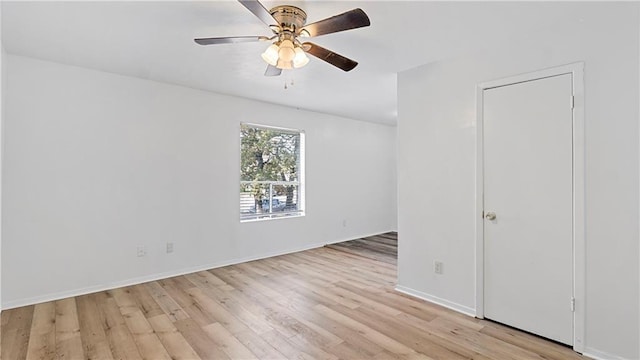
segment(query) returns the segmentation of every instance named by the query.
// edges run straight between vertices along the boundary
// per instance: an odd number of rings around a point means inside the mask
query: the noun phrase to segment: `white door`
[[[573,313],[572,304],[573,292],[572,135],[572,75],[566,74],[484,90],[483,97],[484,235],[484,314],[487,318],[567,344],[573,345]]]

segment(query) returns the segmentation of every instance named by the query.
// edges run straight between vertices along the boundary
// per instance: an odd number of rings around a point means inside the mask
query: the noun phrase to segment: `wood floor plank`
[[[165,360],[171,360],[172,358],[165,348],[149,322],[142,312],[141,310],[126,313],[124,315],[125,321],[137,346],[139,352],[144,359]]]
[[[512,328],[488,321],[482,321],[483,328],[480,331],[480,333],[491,336],[513,345],[539,354],[543,357],[547,359],[563,360],[564,359],[581,359],[580,355],[566,347],[552,342],[541,342],[537,336],[521,332]]]
[[[55,327],[56,311],[54,301],[35,305],[32,322],[27,353],[27,359],[49,359],[54,358],[56,353],[55,332]]]
[[[327,290],[335,287],[331,286],[321,287],[308,283],[300,282],[300,287],[296,289],[296,293],[304,295],[317,300],[315,301],[321,302],[325,304],[339,304],[349,308],[356,309],[360,304],[359,302],[348,297],[343,296]]]
[[[239,332],[233,335],[248,349],[260,359],[264,359],[271,360],[282,359],[286,357],[275,348],[265,341],[261,336],[250,330]]]
[[[226,307],[230,307],[236,304],[247,307],[247,311],[242,311],[242,309],[233,309],[233,313],[240,318],[249,314],[254,314],[243,322],[253,329],[255,328],[251,322],[259,320],[262,328],[260,331],[265,332],[274,329],[290,338],[296,336],[300,336],[313,344],[323,347],[330,347],[341,342],[342,340],[328,331],[307,320],[304,313],[300,313],[297,309],[291,309],[283,306],[284,298],[271,299],[266,295],[259,292],[250,291],[244,292],[239,288],[229,292],[225,292],[210,288],[202,290],[210,296],[211,296]],[[252,302],[252,298],[265,306],[249,306]]]
[[[228,285],[228,284],[224,282],[224,281],[217,277],[210,271],[200,271],[202,272],[195,273],[195,274],[204,278],[206,282],[214,286],[219,287]]]
[[[270,274],[270,272],[263,270],[259,265],[260,261],[250,261],[252,262],[243,263],[235,265],[234,266],[239,269],[241,269],[246,272],[251,273],[260,277],[268,277]]]
[[[142,358],[131,333],[116,301],[107,291],[96,294],[96,304],[99,310],[98,316],[102,324],[114,359],[126,359],[137,360]]]
[[[225,291],[216,286],[210,286],[206,283],[199,283],[198,288],[206,295],[221,305],[229,312],[234,314],[236,318],[254,332],[258,334],[273,330],[266,318],[267,314],[264,308],[254,302],[242,292],[235,290],[229,291]],[[192,280],[199,282],[199,278]]]
[[[170,356],[174,360],[192,360],[201,359],[181,333],[178,330],[166,314],[161,314],[154,317],[148,318],[149,323],[157,335]]]
[[[142,284],[129,287],[131,294],[139,308],[147,318],[154,317],[161,314],[164,314],[164,312],[158,303],[153,298],[143,283]]]
[[[157,303],[160,307],[169,317],[173,322],[189,318],[189,315],[178,305],[176,301],[169,296],[166,291],[158,282],[155,281],[144,284],[149,293],[152,297]]]
[[[276,303],[269,307],[270,314],[268,317],[272,326],[280,333],[291,339],[299,337],[299,343],[308,342],[311,347],[329,347],[341,342],[336,336],[325,330],[305,320],[300,320],[293,314],[285,308]]]
[[[386,233],[328,246],[194,273],[57,301],[3,311],[0,315],[0,357],[12,360],[37,359],[73,360],[88,359],[286,359],[335,359],[454,360],[462,359],[485,360],[571,360],[586,359],[569,348],[500,324],[467,316],[395,290],[397,271],[397,233]]]
[[[405,354],[396,354],[386,351],[385,351],[372,358],[378,360],[431,360],[435,359],[423,354],[419,353]],[[477,360],[475,357],[473,360]],[[441,360],[446,360],[445,358]]]
[[[207,359],[226,360],[231,358],[212,340],[194,320],[187,318],[188,319],[179,320],[173,323],[181,334],[182,334],[185,339],[188,339],[190,345],[202,359]]]
[[[77,308],[80,327],[80,332],[83,346],[86,357],[90,359],[113,359],[109,343],[106,334],[97,314],[99,310],[94,299],[91,295],[84,295],[76,298]]]
[[[362,281],[378,285],[391,286],[395,286],[396,275],[395,266],[390,264],[389,267],[379,266],[380,262],[359,256],[354,256],[349,258],[349,262],[345,263],[345,256],[349,257],[348,253],[326,248],[310,250],[307,254],[299,255],[305,257],[309,265],[320,269],[324,268],[331,269],[341,269],[341,272]]]
[[[315,359],[310,353],[304,350],[300,350],[289,341],[287,337],[281,335],[274,330],[269,332],[262,334],[262,338],[273,347],[275,348],[284,355],[286,359],[307,360],[311,360]]]
[[[2,359],[24,359],[27,353],[29,340],[30,330],[35,306],[28,306],[15,309],[9,314],[6,327],[2,332]]]
[[[234,279],[239,286],[243,286],[251,289],[260,293],[269,298],[276,299],[280,298],[284,295],[282,293],[266,286],[258,281],[257,281],[239,270],[240,269],[234,269],[232,272],[229,267],[215,269],[214,273],[220,277],[221,273],[227,276],[222,279]]]
[[[415,352],[414,350],[390,337],[378,332],[367,326],[351,318],[320,304],[315,307],[318,312],[358,332],[371,341],[378,344],[387,350],[395,354],[410,354]]]
[[[200,307],[207,316],[222,324],[225,328],[233,334],[243,331],[245,331],[249,328],[223,306],[208,296],[199,288],[195,287],[187,290],[188,294],[198,303]]]
[[[158,281],[158,283],[166,292],[190,318],[196,321],[201,327],[216,322],[216,319],[211,316],[193,297],[188,291],[196,286],[189,282],[190,286],[182,286],[176,282],[174,278],[167,279]]]
[[[397,239],[395,235],[378,236],[378,235],[329,245],[325,247],[332,249],[374,260],[383,263],[387,263],[393,265],[397,265]]]
[[[321,325],[317,324],[317,315],[309,312],[307,307],[293,306],[292,308],[290,301],[287,305],[277,304],[276,311],[288,314],[290,318],[295,320],[292,325],[298,332],[297,336],[301,336],[308,339],[310,343],[317,344],[324,348],[331,348],[345,341],[343,339]]]
[[[377,236],[373,236],[362,238],[362,240],[369,242],[383,244],[388,245],[393,247],[397,250],[398,243],[397,239],[393,238],[383,237],[385,236],[375,235]]]
[[[133,312],[141,311],[139,305],[136,301],[132,295],[129,286],[124,288],[120,288],[105,292],[104,293],[105,297],[113,298],[117,305],[121,314],[126,315]]]
[[[390,246],[385,246],[381,244],[374,245],[368,244],[364,244],[355,240],[351,244],[337,244],[329,247],[340,250],[345,251],[378,261],[385,262],[391,264],[396,264],[396,259],[388,257],[390,255],[395,254],[396,250]]]
[[[453,344],[443,341],[429,332],[422,331],[417,328],[407,327],[401,318],[378,313],[372,310],[366,309],[359,309],[356,311],[342,307],[332,307],[333,310],[381,334],[392,338],[398,342],[411,348],[416,352],[428,355],[438,359],[465,359],[472,358],[479,353],[465,348],[458,347],[454,350],[450,349]],[[402,355],[408,355],[403,353],[396,353]]]
[[[315,345],[310,339],[300,334],[287,339],[292,345],[296,348],[301,351],[312,356],[314,359],[325,360],[338,360],[339,358],[327,351],[323,347]]]
[[[490,358],[503,358],[507,357],[522,360],[528,359],[535,360],[545,359],[538,354],[531,352],[526,349],[520,348],[504,342],[496,338],[482,334],[482,333],[468,328],[444,318],[439,317],[430,322],[432,326],[431,331],[436,335],[462,346],[472,350],[477,353],[482,354]]]
[[[0,312],[0,329],[6,326],[8,322],[9,316],[10,318],[10,313],[2,312]],[[0,334],[1,336],[1,332]]]
[[[125,287],[127,288],[116,289],[112,291],[113,297],[124,320],[124,327],[114,328],[120,333],[124,333],[126,328],[130,334],[130,340],[132,339],[138,352],[143,359],[169,359],[170,355],[163,346],[158,336],[154,331],[147,317],[136,298],[132,287]],[[117,348],[118,344],[112,344],[112,348]],[[132,346],[129,341],[128,347]]]
[[[395,265],[383,263],[356,255],[352,255],[348,253],[327,248],[321,248],[310,253],[326,262],[319,265],[324,266],[330,266],[330,269],[335,269],[344,277],[355,280],[361,283],[379,287],[390,287],[395,286],[396,269]],[[352,270],[363,269],[368,270],[378,275],[372,277]]]
[[[376,237],[389,239],[395,241],[397,244],[398,239],[398,235],[397,232],[386,232],[388,233],[384,233],[376,235]]]
[[[204,332],[215,342],[220,346],[225,353],[232,359],[258,359],[253,352],[252,352],[246,347],[220,323],[214,323],[203,327]]]
[[[363,348],[353,344],[348,341],[344,341],[339,344],[327,349],[328,352],[336,356],[340,359],[372,359],[379,353],[371,354]]]
[[[54,302],[56,305],[56,350],[57,358],[61,360],[66,360],[81,359],[85,357],[81,336],[76,303],[76,298],[68,298]]]
[[[290,304],[299,308],[301,313],[304,313],[309,322],[311,322],[333,334],[343,342],[331,346],[330,349],[345,343],[355,352],[367,355],[361,358],[370,358],[385,350],[376,343],[368,339],[359,332],[352,329],[344,325],[340,322],[325,316],[314,310],[316,304],[310,303],[307,298],[294,297],[290,300]],[[336,350],[339,352],[328,351],[341,357],[345,351]]]
[[[335,286],[331,288],[331,292],[339,296],[350,299],[358,303],[358,308],[363,307],[367,307],[375,312],[392,316],[398,315],[402,313],[401,311],[392,307],[382,304],[375,300],[361,295],[356,292],[348,290],[343,287]]]
[[[115,359],[128,359],[135,360],[142,359],[134,339],[126,323],[123,313],[126,314],[133,312],[130,305],[121,297],[118,297],[122,305],[121,307],[112,295],[112,292],[103,292],[94,294],[94,296],[99,312],[97,315],[104,329],[112,354]]]
[[[376,237],[367,237],[369,238],[358,239],[347,242],[347,246],[351,246],[355,248],[369,251],[374,253],[376,252],[382,255],[397,255],[397,244],[388,244],[383,241],[379,241]]]

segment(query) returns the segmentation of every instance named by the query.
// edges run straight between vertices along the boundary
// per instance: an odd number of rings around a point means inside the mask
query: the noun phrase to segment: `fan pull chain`
[[[294,86],[294,81],[292,78],[289,83],[289,85],[288,85],[286,80],[285,79],[284,85],[284,89],[287,90],[289,86]]]

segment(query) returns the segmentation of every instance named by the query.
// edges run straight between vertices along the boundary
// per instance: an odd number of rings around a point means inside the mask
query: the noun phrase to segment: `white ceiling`
[[[285,72],[279,77],[263,77],[266,66],[260,55],[268,44],[258,43],[200,46],[193,42],[193,38],[203,37],[251,35],[270,35],[268,28],[237,1],[132,2],[119,1],[107,2],[2,2],[2,42],[7,52],[73,65],[264,101],[367,121],[395,124],[397,115],[396,74],[400,71],[423,64],[522,41],[533,32],[552,32],[555,25],[562,22],[580,20],[572,18],[569,4],[521,3],[366,1],[263,1],[266,8],[285,3],[299,6],[307,12],[309,23],[358,7],[367,13],[373,24],[369,27],[312,38],[313,42],[360,62],[354,71],[346,73],[313,57],[307,67]],[[563,11],[549,11],[549,6],[560,7]]]

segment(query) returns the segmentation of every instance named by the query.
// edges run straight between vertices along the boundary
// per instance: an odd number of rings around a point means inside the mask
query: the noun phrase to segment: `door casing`
[[[477,99],[476,174],[476,242],[475,246],[476,260],[476,295],[475,299],[476,317],[484,319],[484,223],[483,212],[484,200],[483,133],[483,113],[484,91],[488,89],[560,75],[571,74],[574,100],[573,115],[573,167],[572,171],[573,189],[573,263],[574,271],[573,292],[575,300],[573,349],[578,352],[584,352],[585,314],[585,203],[585,190],[584,109],[584,62],[579,62],[481,83],[477,85],[476,91]]]

